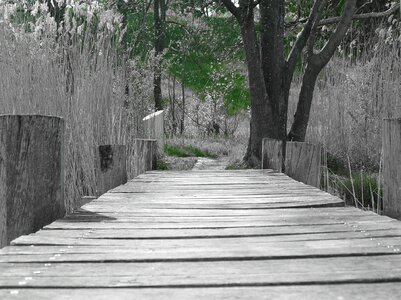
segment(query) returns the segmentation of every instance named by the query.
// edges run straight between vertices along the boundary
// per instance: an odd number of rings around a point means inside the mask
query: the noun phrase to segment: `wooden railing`
[[[303,183],[317,187],[320,187],[321,161],[322,147],[320,146],[309,143],[293,142],[286,142],[285,149],[285,156],[284,153],[284,146],[282,141],[265,138],[262,143],[262,168],[275,170],[279,172],[283,172],[294,179]]]
[[[36,115],[5,115],[0,117],[0,249],[18,236],[33,233],[46,225],[64,216],[67,207],[64,198],[64,122],[62,118]],[[81,203],[92,200],[113,188],[125,183],[130,179],[156,167],[156,140],[146,139],[136,139],[130,149],[123,145],[100,145],[95,148],[95,155],[96,195],[84,195]],[[77,207],[68,207],[70,212]]]
[[[382,148],[383,146],[383,213],[388,216],[399,219],[401,219],[401,119],[385,119],[383,123]]]
[[[164,147],[164,111],[161,110],[151,114],[143,118],[144,126],[144,138],[147,139],[152,139],[156,140],[157,150],[158,154],[162,152]]]
[[[0,119],[0,247],[7,245],[10,241],[21,235],[31,233],[61,217],[65,214],[64,194],[64,123],[63,119],[56,117],[33,115],[18,116],[14,115],[2,115]]]

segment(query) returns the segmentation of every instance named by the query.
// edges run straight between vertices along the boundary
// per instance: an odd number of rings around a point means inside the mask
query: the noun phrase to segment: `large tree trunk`
[[[154,70],[154,92],[155,110],[157,111],[163,109],[162,100],[161,82],[162,72],[162,56],[164,48],[165,22],[166,13],[166,9],[165,0],[154,0],[154,30],[155,38],[154,43],[156,60]]]
[[[181,88],[182,98],[181,112],[180,129],[180,134],[182,135],[184,134],[185,126],[185,104],[186,106],[185,99],[185,88],[186,72],[185,65],[183,61],[182,70]]]
[[[268,96],[262,71],[260,58],[260,54],[256,36],[255,28],[252,15],[252,19],[244,21],[241,25],[241,33],[244,45],[248,70],[248,76],[250,92],[251,104],[250,136],[247,151],[244,159],[245,163],[251,167],[259,167],[261,163],[261,151],[262,139],[275,133],[275,119],[271,108],[268,101]]]
[[[269,132],[268,137],[282,140],[286,140],[287,130],[287,119],[288,93],[286,93],[286,86],[285,82],[286,74],[286,63],[284,55],[284,1],[280,0],[260,1],[260,12],[261,16],[260,20],[261,34],[261,55],[262,67],[266,88],[269,98],[269,104],[273,113],[274,127]]]

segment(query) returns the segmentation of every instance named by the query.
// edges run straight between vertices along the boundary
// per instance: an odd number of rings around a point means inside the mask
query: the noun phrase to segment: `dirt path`
[[[197,162],[193,168],[193,170],[225,170],[225,169],[228,164],[228,158],[224,157],[216,159],[207,158],[199,157],[197,161]]]

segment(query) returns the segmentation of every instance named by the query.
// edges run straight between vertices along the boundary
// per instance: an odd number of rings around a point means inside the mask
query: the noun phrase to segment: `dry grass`
[[[137,74],[136,80],[131,80],[130,76],[134,72],[139,72],[134,66],[130,68],[126,67],[127,61],[115,51],[109,35],[86,35],[84,45],[81,39],[75,39],[70,36],[60,36],[56,43],[53,37],[42,37],[38,39],[23,32],[14,33],[8,26],[0,26],[0,114],[39,114],[61,116],[66,120],[65,188],[67,208],[71,211],[81,196],[94,194],[94,146],[102,144],[123,144],[130,145],[130,141],[137,136],[141,119],[144,113],[147,86],[141,84],[148,81],[145,76],[141,77]],[[124,89],[128,83],[131,93],[127,96]]]
[[[321,75],[316,85],[307,137],[308,141],[322,144],[335,160],[334,165],[345,170],[342,174],[334,174],[329,172],[329,185],[328,189],[358,206],[367,206],[376,211],[380,212],[382,178],[380,173],[382,138],[381,134],[383,118],[396,118],[401,116],[401,71],[400,48],[399,41],[392,44],[379,41],[375,50],[371,49],[363,54],[356,61],[350,59],[337,57],[332,59]],[[292,88],[289,117],[293,115],[300,86],[296,83]]]
[[[377,171],[379,167],[381,148],[381,122],[384,117],[401,117],[401,68],[399,47],[397,43],[391,45],[378,42],[382,46],[374,52],[370,51],[362,55],[356,62],[351,60],[337,57],[332,60],[322,73],[316,85],[307,136],[307,140],[324,145],[329,152],[345,162],[350,158],[351,166],[356,169],[361,169]],[[290,101],[290,109],[289,116],[293,116],[299,90],[299,84],[295,84],[292,90]]]

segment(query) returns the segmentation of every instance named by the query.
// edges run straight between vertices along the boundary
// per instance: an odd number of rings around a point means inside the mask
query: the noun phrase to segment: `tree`
[[[220,0],[226,8],[235,17],[241,29],[241,34],[246,57],[251,104],[250,136],[247,152],[244,159],[249,166],[256,167],[260,165],[262,138],[267,137],[282,140],[304,141],[306,133],[315,84],[319,73],[330,60],[346,33],[353,19],[357,0],[346,0],[340,16],[321,20],[328,6],[328,0],[315,0],[310,10],[308,18],[301,18],[301,9],[298,2],[298,11],[296,20],[291,24],[285,24],[286,0],[238,0],[238,6],[232,0]],[[287,135],[287,115],[289,92],[297,64],[304,50],[306,53],[306,64],[302,79],[302,84],[294,120],[290,130]],[[303,27],[297,37],[289,54],[285,55],[285,33],[288,26],[296,26],[303,22]],[[316,50],[316,41],[321,40],[319,29],[324,24],[337,24],[323,46]],[[255,12],[258,8],[258,14],[257,18]]]
[[[167,0],[154,0],[154,33],[155,37],[154,41],[155,55],[156,58],[154,70],[154,92],[155,110],[163,110],[162,97],[161,85],[162,69],[162,57],[164,48],[165,30],[166,24]]]

